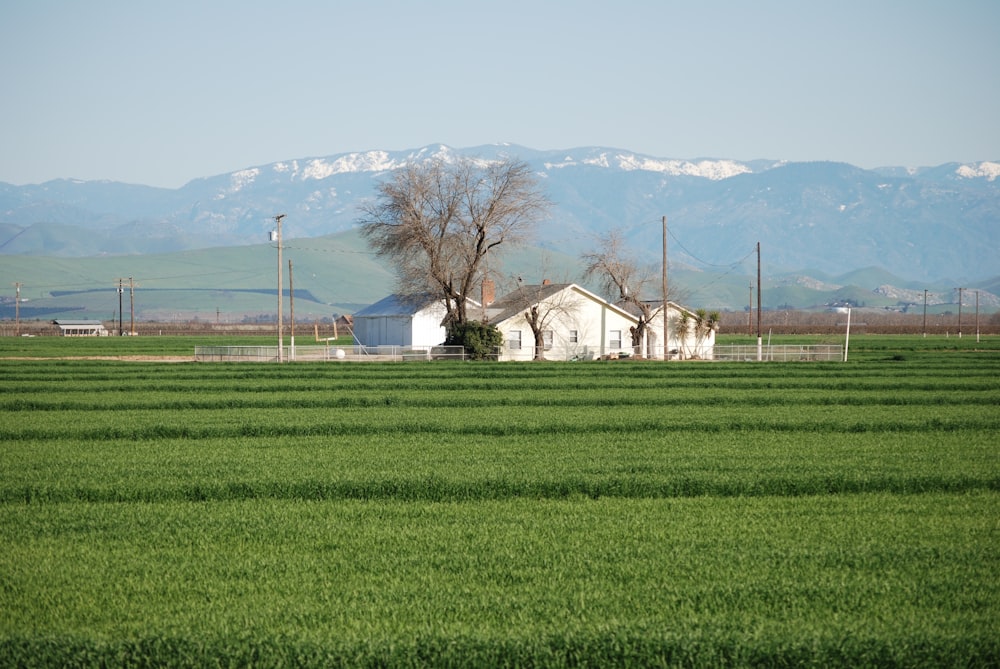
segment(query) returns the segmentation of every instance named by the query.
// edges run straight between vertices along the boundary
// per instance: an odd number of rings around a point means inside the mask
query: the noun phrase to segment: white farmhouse
[[[544,282],[539,285],[523,285],[486,307],[486,318],[504,334],[504,347],[500,360],[528,360],[540,357],[551,360],[567,360],[633,356],[660,359],[664,356],[662,303],[651,303],[654,316],[638,346],[632,347],[632,333],[639,323],[637,310],[614,305],[576,284],[555,284]],[[666,349],[670,359],[712,359],[715,341],[715,329],[695,328],[696,313],[676,303],[667,302],[667,326],[669,336]],[[541,322],[542,340],[539,351],[535,351],[535,339],[528,317]]]
[[[533,311],[542,331],[542,340],[538,357],[550,360],[574,360],[626,355],[631,352],[630,328],[636,324],[634,316],[576,284],[556,284],[546,282],[536,285],[522,285],[486,307],[486,318],[503,334],[504,342],[500,360],[530,360],[536,357],[535,338],[527,316]]]
[[[537,357],[549,360],[583,360],[632,356],[659,359],[664,358],[662,308],[660,303],[652,303],[655,314],[639,346],[632,347],[632,333],[639,321],[636,313],[611,303],[575,283],[556,284],[546,281],[536,285],[523,285],[493,302],[493,282],[484,282],[482,303],[470,300],[469,317],[489,322],[501,332],[504,341],[499,360],[531,360]],[[447,334],[441,324],[446,312],[443,301],[429,295],[414,299],[405,299],[392,295],[354,314],[354,336],[356,344],[368,347],[386,346],[428,348],[442,344]],[[666,349],[670,359],[711,359],[715,340],[715,329],[698,331],[693,325],[696,315],[693,311],[668,301],[668,340]],[[535,338],[529,317],[539,323],[542,337],[537,352]]]

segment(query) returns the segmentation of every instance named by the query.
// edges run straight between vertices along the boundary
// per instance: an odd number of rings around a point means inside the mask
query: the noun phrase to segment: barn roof
[[[362,317],[375,318],[380,317],[411,316],[429,307],[440,305],[443,310],[445,301],[437,295],[429,293],[424,293],[410,296],[396,294],[390,295],[377,302],[358,311],[353,314],[354,318]],[[466,304],[470,307],[479,307],[479,301],[468,299]]]
[[[419,295],[407,296],[396,294],[390,295],[375,303],[356,312],[353,317],[410,316],[435,303],[439,299],[428,293]]]

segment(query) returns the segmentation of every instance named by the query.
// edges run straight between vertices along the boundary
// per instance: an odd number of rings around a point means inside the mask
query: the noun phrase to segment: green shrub
[[[496,354],[503,341],[502,335],[494,325],[477,321],[470,321],[463,323],[453,323],[448,327],[445,345],[452,346],[464,346],[467,357],[474,360],[496,359]]]

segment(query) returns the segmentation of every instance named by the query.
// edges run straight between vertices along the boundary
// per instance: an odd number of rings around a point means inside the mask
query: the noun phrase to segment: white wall
[[[369,347],[384,346],[400,346],[408,344],[411,321],[411,316],[371,316],[369,317],[359,317],[355,319],[353,331],[358,344]]]
[[[446,339],[446,329],[440,324],[446,313],[445,305],[438,303],[422,310],[413,316],[410,340],[406,345],[417,347],[428,347],[441,345]]]
[[[574,358],[597,357],[610,354],[627,353],[631,352],[629,328],[635,325],[635,320],[627,314],[603,302],[596,302],[585,293],[570,287],[545,300],[543,304],[548,304],[548,314],[543,329],[553,331],[551,348],[543,351],[543,357],[548,360],[569,360]],[[534,336],[522,312],[497,324],[504,338],[501,360],[532,360],[534,356]],[[521,349],[511,349],[512,333],[519,330],[521,334]],[[616,347],[612,345],[612,332],[620,332],[620,343]],[[576,331],[576,341],[571,341],[571,331]]]
[[[369,347],[383,346],[428,347],[442,344],[446,335],[445,328],[439,325],[446,312],[444,304],[437,304],[426,307],[413,315],[388,315],[356,316],[353,329],[355,339],[359,344]]]
[[[679,333],[680,310],[672,305],[668,305],[668,324],[669,338],[667,348],[671,352],[671,359],[687,359],[691,358],[706,359],[712,359],[715,341],[715,331],[710,332],[699,342],[693,331]],[[650,349],[647,343],[652,342],[652,352],[651,357],[662,359],[664,349],[662,345],[663,317],[660,311],[652,320],[647,331],[647,340],[643,345],[644,356]]]

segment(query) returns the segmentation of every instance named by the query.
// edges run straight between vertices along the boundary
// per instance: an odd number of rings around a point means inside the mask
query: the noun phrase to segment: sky
[[[176,189],[191,180],[278,161],[370,150],[400,151],[440,143],[459,148],[506,142],[544,151],[601,145],[656,157],[843,161],[866,168],[891,165],[913,167],[1000,159],[1000,3],[995,0],[563,0],[266,0],[7,0],[0,7],[0,182],[22,185],[62,178],[117,181]]]

